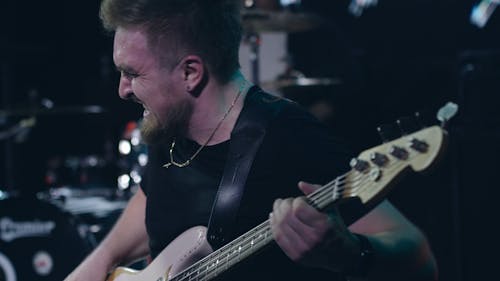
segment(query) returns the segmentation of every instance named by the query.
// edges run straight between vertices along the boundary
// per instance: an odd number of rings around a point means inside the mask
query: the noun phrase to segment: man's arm
[[[437,269],[435,261],[427,241],[423,234],[394,207],[386,200],[362,218],[347,228],[337,213],[326,214],[319,212],[308,204],[301,198],[276,199],[271,218],[271,226],[275,240],[282,249],[292,260],[314,267],[320,267],[339,272],[350,272],[353,277],[349,280],[437,280]],[[354,233],[361,234],[367,238],[372,248],[373,256],[368,260],[368,264],[364,264],[361,257],[362,247],[360,239]],[[299,183],[299,188],[307,194],[314,190],[315,186],[303,183]],[[357,272],[360,266],[366,268],[366,272]],[[359,274],[365,276],[355,276]]]
[[[355,233],[363,234],[369,241],[373,248],[374,255],[373,262],[368,270],[367,280],[437,280],[437,266],[431,250],[427,240],[420,230],[403,216],[389,201],[384,201],[372,211],[349,227],[349,230]],[[355,277],[350,280],[358,280]]]
[[[105,280],[107,273],[118,264],[126,264],[143,257],[148,254],[148,239],[145,224],[145,215],[146,197],[140,188],[130,200],[127,206],[113,228],[106,237],[94,251],[64,280],[67,281],[98,281]]]

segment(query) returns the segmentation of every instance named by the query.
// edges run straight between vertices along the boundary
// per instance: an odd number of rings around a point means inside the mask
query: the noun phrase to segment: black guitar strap
[[[228,156],[225,166],[224,171],[212,209],[208,225],[207,240],[215,250],[226,244],[234,237],[235,231],[234,225],[243,193],[247,177],[257,151],[265,135],[268,122],[278,113],[283,103],[282,99],[264,93],[260,90],[250,89],[243,108],[232,132],[231,137]]]

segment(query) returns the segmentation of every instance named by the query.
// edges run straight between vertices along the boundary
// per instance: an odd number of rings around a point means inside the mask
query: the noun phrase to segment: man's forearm
[[[354,274],[348,280],[371,280],[375,281],[380,280],[388,281],[393,280],[413,280],[417,281],[437,280],[437,268],[436,264],[425,237],[417,230],[410,232],[406,229],[404,233],[393,232],[368,235],[364,235],[368,240],[372,249],[372,256],[368,257],[369,261],[362,261],[361,266],[366,267],[361,269],[361,276]]]
[[[140,189],[133,197],[113,228],[103,241],[65,280],[68,281],[85,281],[89,280],[102,281],[105,279],[107,273],[113,269],[117,264],[126,264],[144,256],[148,253],[148,241],[144,221],[146,198]]]
[[[108,265],[112,267],[118,264],[127,264],[145,256],[149,252],[148,245],[148,238],[145,226],[145,208],[146,198],[140,189],[130,200],[128,205],[112,229],[95,251],[106,256],[110,259],[111,264]]]

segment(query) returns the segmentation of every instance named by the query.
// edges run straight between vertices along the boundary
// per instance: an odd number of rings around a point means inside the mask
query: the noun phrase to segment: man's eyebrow
[[[136,71],[130,67],[126,66],[120,66],[118,65],[116,66],[115,67],[118,72],[124,72],[133,73]]]

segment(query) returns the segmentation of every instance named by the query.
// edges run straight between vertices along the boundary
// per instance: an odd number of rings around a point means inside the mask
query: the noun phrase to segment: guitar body
[[[137,271],[122,267],[118,267],[109,277],[106,281],[166,281],[197,261],[213,252],[213,251],[206,239],[206,227],[201,226],[197,226],[187,230],[179,236],[166,247],[152,262],[147,268],[141,271]]]

